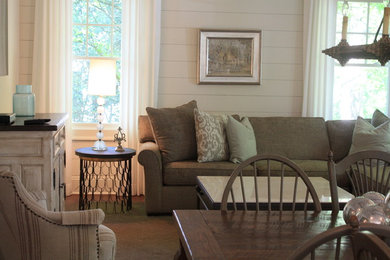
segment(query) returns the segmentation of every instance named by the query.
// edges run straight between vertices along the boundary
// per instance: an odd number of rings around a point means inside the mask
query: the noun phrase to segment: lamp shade
[[[88,84],[88,94],[92,95],[105,96],[115,96],[116,92],[116,61],[113,59],[90,59],[89,75]]]

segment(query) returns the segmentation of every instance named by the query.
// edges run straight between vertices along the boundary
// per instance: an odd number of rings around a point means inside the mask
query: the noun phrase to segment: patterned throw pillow
[[[195,129],[196,133],[198,161],[199,162],[217,161],[228,160],[229,158],[229,153],[225,127],[227,120],[227,115],[211,115],[205,112],[202,112],[197,109],[194,109]]]
[[[382,124],[388,121],[389,121],[389,117],[387,117],[384,113],[377,109],[376,109],[373,114],[371,121],[371,124],[375,127],[377,127]]]

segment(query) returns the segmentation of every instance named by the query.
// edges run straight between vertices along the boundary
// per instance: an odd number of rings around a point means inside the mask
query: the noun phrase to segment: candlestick
[[[348,19],[348,16],[343,16],[342,32],[342,40],[346,40],[347,36]]]
[[[385,7],[384,9],[383,26],[383,35],[388,35],[389,25],[390,8],[389,7]]]

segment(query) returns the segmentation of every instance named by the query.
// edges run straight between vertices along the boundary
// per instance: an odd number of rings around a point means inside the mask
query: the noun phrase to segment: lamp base
[[[99,140],[95,142],[93,147],[91,148],[95,151],[103,151],[107,150],[107,148],[104,141],[100,140]]]

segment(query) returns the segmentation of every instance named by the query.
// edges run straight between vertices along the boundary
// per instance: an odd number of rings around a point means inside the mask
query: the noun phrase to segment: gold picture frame
[[[249,84],[260,85],[261,65],[261,31],[257,30],[235,31],[199,30],[199,44],[198,63],[197,84]]]

